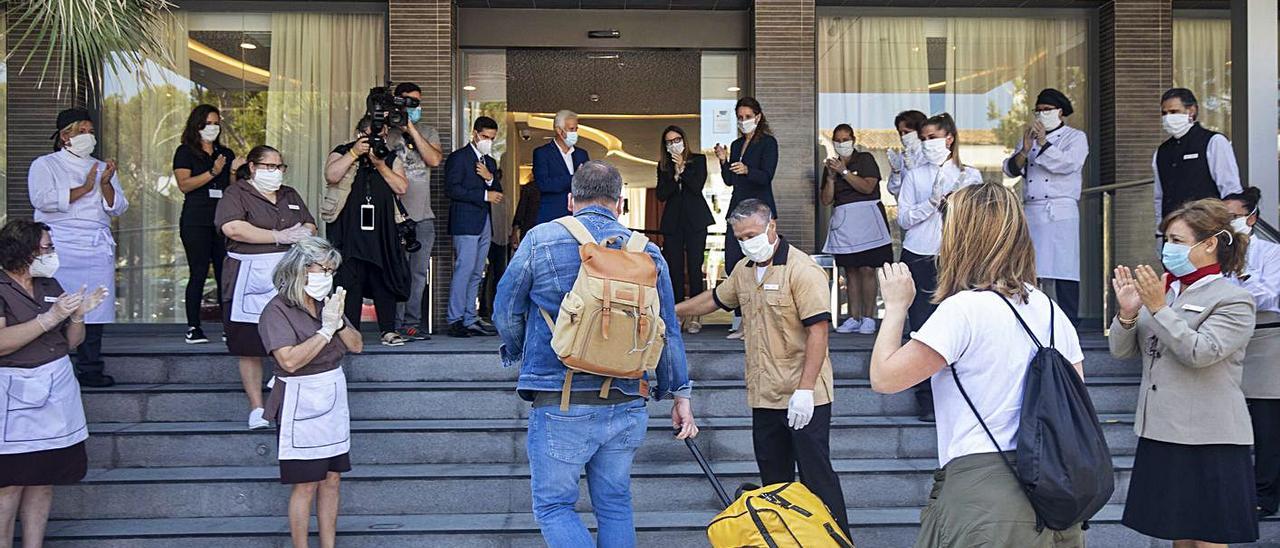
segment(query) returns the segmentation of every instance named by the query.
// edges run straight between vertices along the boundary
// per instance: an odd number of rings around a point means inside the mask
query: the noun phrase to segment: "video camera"
[[[419,106],[419,100],[409,97],[399,97],[392,93],[393,87],[389,81],[388,85],[371,88],[366,99],[366,114],[371,117],[372,122],[370,130],[369,143],[372,153],[381,160],[390,155],[390,151],[382,134],[383,129],[387,127],[404,128],[409,122],[407,109]]]

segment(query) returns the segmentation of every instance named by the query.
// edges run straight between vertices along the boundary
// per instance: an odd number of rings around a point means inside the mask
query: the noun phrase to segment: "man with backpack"
[[[674,397],[672,424],[681,440],[698,434],[689,400],[692,390],[667,267],[657,247],[616,220],[622,209],[622,178],[616,167],[595,160],[579,167],[572,177],[570,201],[571,216],[536,226],[525,235],[498,286],[492,318],[502,340],[501,357],[505,366],[519,366],[518,396],[534,405],[529,415],[527,448],[531,477],[533,513],[550,548],[591,546],[628,547],[636,546],[629,478],[634,452],[642,445],[649,421],[645,400]],[[594,540],[574,510],[584,466],[598,526],[598,541]]]

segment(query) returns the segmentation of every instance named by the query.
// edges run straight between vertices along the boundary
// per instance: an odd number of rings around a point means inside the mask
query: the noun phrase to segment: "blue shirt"
[[[535,227],[525,235],[499,283],[494,303],[493,320],[503,342],[500,352],[504,366],[517,366],[521,368],[516,389],[523,399],[532,401],[535,391],[561,391],[567,370],[551,347],[551,331],[537,309],[546,310],[554,318],[564,297],[574,285],[580,265],[579,244],[566,228],[558,223],[544,223]],[[666,325],[666,345],[656,367],[656,388],[651,392],[656,400],[672,396],[689,397],[691,389],[683,341],[674,309],[674,298],[667,265],[656,245],[649,243],[645,251],[654,259],[658,272],[657,290],[660,302],[660,314]],[[613,212],[603,206],[593,205],[578,210],[574,216],[585,225],[597,241],[616,236],[628,237],[632,232],[618,222]],[[605,377],[581,374],[573,376],[572,391],[599,391]],[[614,379],[611,388],[633,396],[640,395],[640,380]]]

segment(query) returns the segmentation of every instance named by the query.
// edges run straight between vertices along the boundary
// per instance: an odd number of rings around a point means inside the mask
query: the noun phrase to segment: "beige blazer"
[[[1241,386],[1244,355],[1255,326],[1255,304],[1249,292],[1224,278],[1201,280],[1176,296],[1171,290],[1167,298],[1169,304],[1153,316],[1144,307],[1134,328],[1125,330],[1116,318],[1112,325],[1109,339],[1111,354],[1120,358],[1143,357],[1143,374],[1136,411],[1135,432],[1139,437],[1172,443],[1191,445],[1218,444],[1251,445],[1253,441],[1252,427]]]

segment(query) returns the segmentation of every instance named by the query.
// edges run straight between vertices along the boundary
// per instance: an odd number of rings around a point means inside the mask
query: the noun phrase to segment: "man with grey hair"
[[[578,168],[589,160],[588,153],[583,149],[575,147],[578,141],[578,114],[568,110],[561,110],[555,115],[554,124],[555,135],[552,141],[535,149],[533,153],[533,177],[540,194],[537,223],[541,224],[569,214],[568,197],[571,190],[571,181]]]
[[[752,409],[753,445],[763,484],[794,482],[797,465],[802,483],[820,497],[847,534],[848,526],[842,487],[830,461],[829,433],[834,395],[833,371],[828,353],[828,332],[830,321],[828,277],[810,256],[789,244],[778,235],[771,208],[763,201],[748,198],[736,206],[728,218],[745,256],[722,284],[676,306],[677,317],[708,315],[718,307],[728,310],[741,308],[745,346],[747,402]]]
[[[657,246],[649,242],[644,249],[656,264],[660,317],[664,320],[666,344],[656,368],[656,379],[649,376],[634,380],[611,378],[608,392],[601,394],[606,377],[574,372],[566,411],[561,411],[562,390],[568,370],[551,347],[552,332],[540,311],[555,316],[569,288],[573,286],[581,264],[579,242],[562,223],[543,223],[530,230],[520,244],[498,286],[492,318],[503,342],[500,353],[504,366],[520,367],[516,393],[534,406],[529,415],[527,448],[531,477],[533,511],[547,545],[552,548],[594,546],[633,548],[636,543],[629,478],[632,460],[647,431],[646,397],[674,398],[670,420],[680,440],[696,436],[697,430],[689,400],[692,389],[667,266]],[[618,248],[632,233],[616,220],[622,208],[622,178],[617,169],[603,161],[585,162],[573,176],[566,206],[597,241],[614,240],[610,245]],[[575,511],[584,466],[598,527],[598,539],[594,540]]]

